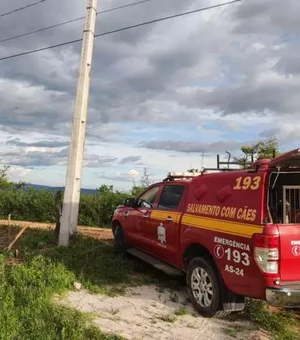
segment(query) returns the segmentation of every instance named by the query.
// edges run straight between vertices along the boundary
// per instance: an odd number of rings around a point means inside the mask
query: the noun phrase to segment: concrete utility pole
[[[61,220],[61,224],[58,244],[62,246],[68,246],[70,234],[76,233],[77,229],[79,205],[81,185],[82,168],[84,151],[86,128],[88,101],[89,96],[90,80],[93,49],[95,27],[97,12],[97,0],[87,0],[86,19],[85,23],[79,71],[73,121],[72,132],[69,155],[63,206]]]

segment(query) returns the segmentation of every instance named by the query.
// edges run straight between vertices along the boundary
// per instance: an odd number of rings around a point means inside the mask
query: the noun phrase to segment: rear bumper
[[[267,288],[266,291],[266,301],[271,305],[276,307],[289,308],[299,308],[300,306],[300,289],[297,289],[285,287],[286,288],[281,288],[277,289],[273,288]]]

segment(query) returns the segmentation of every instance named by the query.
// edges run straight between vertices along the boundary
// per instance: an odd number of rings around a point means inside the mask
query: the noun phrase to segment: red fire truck
[[[300,148],[269,160],[259,160],[246,170],[227,169],[196,174],[186,173],[170,173],[164,181],[152,185],[136,198],[129,198],[115,210],[112,220],[112,226],[116,251],[122,253],[128,252],[162,270],[171,274],[184,273],[192,302],[201,315],[207,317],[214,317],[233,311],[238,311],[244,309],[244,298],[249,297],[265,300],[272,305],[286,308],[293,307],[300,307]]]

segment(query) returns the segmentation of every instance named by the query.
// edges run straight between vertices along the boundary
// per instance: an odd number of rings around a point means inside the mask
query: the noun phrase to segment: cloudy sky
[[[136,170],[141,174],[146,166],[155,180],[163,178],[168,171],[183,171],[191,167],[214,166],[217,152],[224,156],[226,149],[237,155],[241,145],[274,135],[278,138],[283,152],[299,146],[300,74],[300,2],[296,0],[244,0],[240,3],[98,38],[95,40],[82,187],[93,188],[112,183],[117,189],[129,189],[131,185],[130,170]],[[14,180],[24,180],[32,183],[50,185],[64,185],[81,43],[71,45],[21,57],[0,61],[0,163],[11,166],[10,176]],[[37,6],[0,18],[0,40],[85,15],[85,0],[47,0]],[[154,0],[147,3],[97,16],[96,34],[158,18],[223,2],[219,0]],[[84,21],[77,22],[22,38],[0,43],[0,58],[29,50],[81,38]],[[2,3],[0,14],[34,2],[33,0],[9,0]],[[98,0],[98,11],[133,2],[135,0]]]

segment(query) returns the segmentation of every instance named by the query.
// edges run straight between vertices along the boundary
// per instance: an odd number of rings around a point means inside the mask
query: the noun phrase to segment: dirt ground
[[[94,238],[103,240],[112,239],[113,237],[111,229],[97,228],[91,228],[80,226],[78,226],[78,232],[87,236],[89,236]],[[53,229],[55,228],[55,224],[51,224],[35,222],[31,222],[19,221],[11,220],[10,222],[7,220],[0,220],[0,225],[13,225],[21,227],[27,226],[31,228],[46,229]]]
[[[203,318],[198,315],[188,301],[188,296],[184,288],[180,291],[173,292],[167,289],[162,290],[154,285],[146,285],[133,288],[128,288],[123,296],[113,297],[109,297],[101,295],[93,295],[83,290],[70,292],[66,297],[58,298],[57,302],[61,304],[75,308],[83,312],[92,313],[95,317],[95,323],[104,332],[117,334],[131,340],[228,340],[232,339],[249,340],[266,340],[271,339],[266,335],[257,331],[250,322],[233,322],[222,320],[218,320]]]

